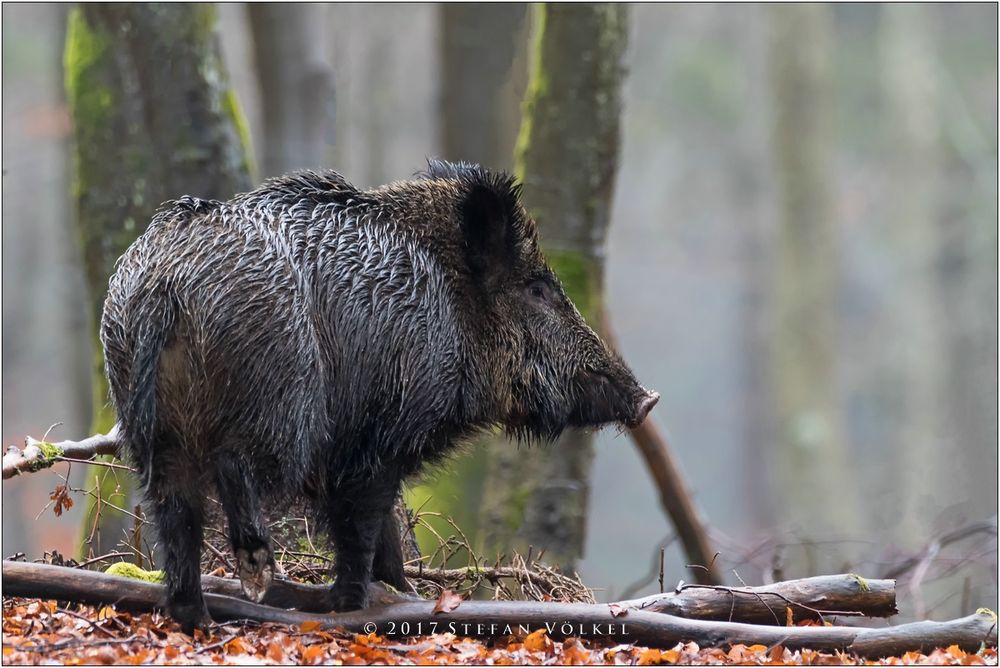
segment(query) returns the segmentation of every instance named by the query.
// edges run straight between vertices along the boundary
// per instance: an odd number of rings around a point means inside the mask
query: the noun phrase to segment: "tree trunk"
[[[334,141],[334,97],[333,76],[325,46],[326,6],[316,4],[276,3],[249,3],[247,7],[253,38],[255,62],[263,119],[263,146],[261,152],[261,177],[270,177],[305,168],[315,169],[327,166]]]
[[[116,419],[109,404],[101,351],[96,336],[107,284],[117,257],[141,234],[160,202],[186,194],[207,198],[227,198],[250,187],[247,133],[235,95],[229,87],[215,32],[215,8],[208,4],[80,4],[70,15],[65,54],[67,91],[75,135],[73,189],[76,217],[90,297],[91,330],[94,334],[93,431],[106,434]],[[94,541],[81,549],[104,552],[116,544],[132,521],[105,505],[96,524],[92,502],[82,527],[85,538],[94,533]],[[102,498],[130,510],[130,478],[113,476],[114,469],[96,468]]]
[[[494,169],[510,169],[513,165],[513,150],[519,124],[519,107],[527,78],[525,29],[527,12],[525,3],[502,3],[490,4],[447,3],[439,5],[441,32],[440,38],[442,78],[440,105],[441,138],[444,159],[472,162]]]
[[[741,280],[737,333],[739,349],[739,378],[737,390],[742,411],[739,467],[744,471],[739,483],[743,487],[742,496],[747,501],[745,511],[751,527],[775,526],[775,500],[768,487],[760,482],[767,479],[768,451],[772,444],[774,431],[773,404],[769,395],[770,322],[767,305],[773,285],[770,270],[773,263],[773,200],[770,196],[772,172],[768,154],[768,114],[769,92],[766,87],[758,84],[767,81],[767,9],[762,4],[744,5],[745,14],[732,16],[732,20],[739,21],[742,44],[743,76],[755,83],[747,86],[732,164],[733,212],[740,217],[737,229]]]
[[[834,373],[836,293],[838,258],[832,172],[831,9],[823,4],[768,6],[771,33],[769,63],[774,108],[772,136],[778,197],[778,225],[775,274],[771,379],[775,401],[776,438],[771,469],[777,473],[785,495],[785,518],[814,533],[847,527],[855,514],[851,480],[841,429]]]
[[[515,162],[516,172],[523,184],[523,201],[539,226],[545,252],[571,298],[592,327],[600,328],[603,286],[603,254],[619,151],[620,90],[623,75],[622,60],[627,38],[627,6],[611,4],[542,4],[535,7],[535,34],[532,65]],[[484,504],[487,556],[511,548],[526,551],[529,545],[545,550],[546,560],[572,571],[583,551],[593,440],[591,435],[581,430],[569,430],[552,446],[518,450],[506,442],[494,447]]]
[[[886,116],[891,150],[885,170],[888,179],[887,198],[889,205],[889,260],[893,269],[892,330],[895,334],[889,363],[895,402],[899,409],[893,429],[901,498],[895,535],[898,540],[923,540],[928,531],[928,515],[938,511],[937,505],[920,505],[924,495],[912,480],[932,480],[934,473],[949,466],[939,458],[943,438],[942,409],[946,402],[943,331],[949,321],[941,319],[940,282],[938,272],[941,242],[935,208],[939,201],[940,129],[933,56],[923,6],[899,4],[882,7],[881,43]]]
[[[527,6],[523,3],[477,4],[447,3],[437,7],[441,35],[439,44],[441,86],[438,119],[443,159],[477,163],[492,169],[512,169],[514,149],[520,116],[520,104],[527,80]],[[411,488],[414,504],[452,519],[473,546],[480,542],[480,519],[482,495],[489,463],[489,448],[510,445],[503,434],[490,434],[482,437],[430,480]],[[455,554],[454,566],[464,565],[467,554]],[[455,532],[450,526],[436,527],[447,535]],[[427,532],[426,539],[438,540]]]

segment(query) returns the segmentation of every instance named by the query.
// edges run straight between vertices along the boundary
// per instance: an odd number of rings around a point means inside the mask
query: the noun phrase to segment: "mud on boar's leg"
[[[340,612],[364,608],[367,604],[368,583],[372,580],[374,555],[382,533],[384,523],[392,521],[391,510],[400,486],[400,479],[396,476],[385,477],[384,473],[380,479],[344,484],[331,491],[327,503],[328,522],[336,553],[335,572],[336,579],[330,590],[330,604],[333,609]]]
[[[215,475],[220,499],[227,517],[229,537],[237,562],[237,574],[240,580],[244,597],[257,603],[262,601],[273,579],[275,564],[270,535],[264,519],[254,481],[248,465],[238,451],[223,450],[217,455]]]

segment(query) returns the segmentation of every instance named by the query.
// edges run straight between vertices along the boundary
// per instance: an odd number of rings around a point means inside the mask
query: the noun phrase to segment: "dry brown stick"
[[[699,584],[720,585],[724,582],[715,563],[716,552],[712,549],[704,523],[681,474],[679,466],[668,441],[656,426],[653,419],[648,418],[637,427],[630,430],[631,437],[638,448],[655,483],[659,494],[661,505],[671,520],[691,564],[701,568],[690,568],[694,578]],[[609,319],[605,312],[602,322],[602,331],[606,341],[614,348],[618,348]]]
[[[775,615],[784,621],[786,607],[792,608],[794,620],[817,619],[824,615],[887,617],[897,614],[895,584],[893,580],[866,580],[852,574],[841,574],[786,581],[758,587],[730,587],[699,585],[683,585],[679,591],[619,602],[622,607],[675,615],[686,618],[737,621],[745,623],[773,624]]]
[[[80,441],[65,441],[50,443],[39,441],[29,436],[25,438],[25,445],[23,449],[11,446],[4,455],[2,463],[3,479],[7,479],[24,472],[31,472],[50,467],[64,457],[76,460],[86,460],[99,455],[117,455],[119,447],[117,426],[107,434],[97,434]]]
[[[349,613],[323,615],[284,610],[216,594],[206,594],[206,603],[215,620],[247,619],[296,625],[315,620],[327,628],[343,628],[351,632],[388,634],[391,629],[409,628],[413,633],[450,632],[465,636],[484,637],[509,634],[510,630],[546,628],[552,637],[578,636],[603,638],[662,648],[693,640],[704,647],[741,643],[785,646],[790,649],[839,650],[870,657],[897,655],[907,651],[926,652],[940,646],[956,644],[966,651],[977,651],[983,643],[996,645],[996,615],[984,612],[948,622],[922,622],[881,629],[819,626],[783,627],[684,619],[664,614],[633,610],[617,618],[609,605],[523,602],[467,601],[450,613],[433,613],[435,602],[400,602]],[[3,561],[3,595],[51,598],[97,604],[116,604],[124,608],[148,610],[160,606],[165,590],[161,585],[82,570],[47,565]]]

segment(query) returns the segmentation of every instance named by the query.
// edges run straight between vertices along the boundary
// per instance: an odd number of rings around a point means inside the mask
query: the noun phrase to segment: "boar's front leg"
[[[223,507],[227,517],[229,538],[237,561],[237,572],[244,596],[249,600],[256,602],[262,601],[273,579],[275,564],[269,531],[263,516],[250,468],[237,451],[223,449],[216,459],[216,482]]]
[[[392,522],[391,510],[400,485],[400,477],[383,475],[380,479],[342,485],[332,491],[327,504],[328,520],[336,553],[335,572],[336,579],[330,590],[330,602],[333,609],[340,612],[364,608],[368,601],[368,585],[372,578],[374,556],[385,522]]]

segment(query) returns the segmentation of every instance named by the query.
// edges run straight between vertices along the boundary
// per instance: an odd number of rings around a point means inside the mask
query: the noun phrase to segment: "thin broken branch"
[[[37,440],[29,436],[25,438],[25,445],[23,449],[11,446],[4,455],[2,461],[3,479],[7,479],[22,473],[37,471],[49,467],[65,458],[77,461],[88,460],[100,455],[117,455],[119,448],[117,425],[107,434],[96,434],[80,441],[64,441],[52,443]]]
[[[977,534],[991,534],[996,538],[998,530],[996,517],[989,520],[975,522],[944,533],[927,544],[920,553],[886,570],[883,578],[901,578],[910,571],[916,569],[929,561],[946,546]]]

